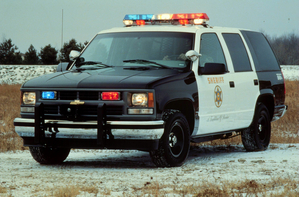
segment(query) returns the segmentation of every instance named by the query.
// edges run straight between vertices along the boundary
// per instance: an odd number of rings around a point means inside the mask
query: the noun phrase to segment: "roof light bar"
[[[209,18],[206,13],[181,13],[177,14],[160,14],[156,15],[150,14],[130,14],[125,16],[123,20],[124,25],[127,26],[131,26],[150,25],[161,24],[165,24],[180,25],[178,24],[185,25],[189,24],[194,25],[200,25],[207,26],[208,22],[209,22]]]

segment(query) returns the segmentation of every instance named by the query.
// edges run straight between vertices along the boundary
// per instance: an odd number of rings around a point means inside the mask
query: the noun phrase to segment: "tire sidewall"
[[[180,166],[185,161],[188,156],[190,148],[190,131],[188,123],[185,117],[182,113],[178,112],[173,113],[175,114],[170,115],[166,122],[165,126],[164,133],[161,139],[160,145],[164,151],[164,154],[165,158],[170,165],[171,166]],[[172,130],[175,126],[175,124],[179,124],[179,125],[183,130],[183,134],[184,140],[183,149],[178,156],[174,156],[171,151],[171,148],[169,144],[169,137]]]
[[[254,138],[258,150],[266,150],[270,142],[271,132],[271,125],[269,113],[267,109],[264,104],[259,104],[257,108],[257,110],[255,114],[253,123],[252,124],[251,129],[253,133]],[[259,133],[259,119],[262,118],[263,118],[265,122],[265,130],[262,132],[265,132],[263,138],[263,140],[261,137]]]

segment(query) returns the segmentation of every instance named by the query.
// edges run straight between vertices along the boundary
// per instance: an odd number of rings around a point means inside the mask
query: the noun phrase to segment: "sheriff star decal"
[[[222,104],[223,97],[223,93],[221,87],[217,85],[214,90],[214,99],[216,107],[217,107],[219,108]]]

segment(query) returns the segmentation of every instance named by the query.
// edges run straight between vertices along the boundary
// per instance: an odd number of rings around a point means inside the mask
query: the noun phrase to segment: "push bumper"
[[[114,139],[143,140],[153,140],[160,139],[163,134],[164,130],[164,121],[107,121],[106,125],[111,131],[111,135]],[[62,120],[45,120],[44,125],[47,129],[45,132],[45,137],[53,137],[54,133],[56,138],[81,139],[97,139],[97,121],[79,122],[68,121]],[[17,118],[14,120],[15,130],[20,137],[35,137],[35,120],[33,119]]]
[[[129,149],[146,151],[157,150],[159,145],[159,140],[163,134],[164,130],[164,121],[106,121],[106,131],[109,131],[103,135],[99,134],[97,121],[82,122],[47,120],[45,120],[43,126],[48,129],[43,131],[44,134],[37,134],[37,130],[35,127],[35,120],[33,119],[16,118],[14,121],[15,129],[19,136],[23,138],[24,146],[38,146],[43,147],[47,146],[52,147],[67,148],[90,149]]]

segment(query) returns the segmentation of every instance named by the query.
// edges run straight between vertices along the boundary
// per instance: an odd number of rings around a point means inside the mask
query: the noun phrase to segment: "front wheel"
[[[36,147],[30,146],[29,149],[31,154],[35,160],[41,164],[57,164],[61,163],[66,159],[69,154],[70,150],[69,148],[56,148],[40,147]]]
[[[244,130],[241,135],[242,139],[242,142],[244,146],[247,151],[255,151],[266,150],[270,142],[271,132],[271,127],[270,116],[268,110],[265,105],[261,104],[260,103],[257,107],[254,117],[253,121],[250,127]]]
[[[188,156],[190,147],[190,131],[188,123],[184,115],[178,111],[174,111],[168,110],[163,116],[164,121],[166,122],[165,127],[164,133],[160,141],[158,150],[152,151],[150,153],[151,158],[155,165],[159,167],[166,167],[181,166],[185,160]]]

